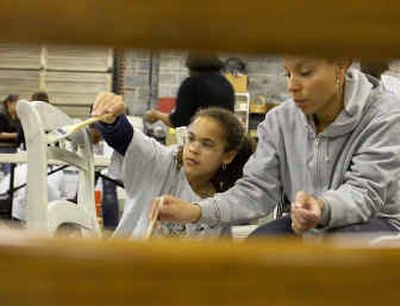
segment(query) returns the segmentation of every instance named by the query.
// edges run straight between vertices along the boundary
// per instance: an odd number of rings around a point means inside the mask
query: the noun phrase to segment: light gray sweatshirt
[[[259,142],[255,153],[246,164],[243,177],[230,190],[199,202],[202,212],[200,221],[211,225],[224,224],[232,224],[257,218],[270,213],[280,201],[283,193],[293,203],[297,192],[302,190],[314,196],[322,198],[327,206],[321,224],[326,228],[330,228],[365,222],[373,216],[382,216],[390,218],[398,227],[400,218],[400,192],[399,185],[400,163],[400,99],[383,91],[374,82],[357,70],[349,70],[346,77],[345,98],[345,107],[335,120],[322,132],[317,135],[312,116],[307,116],[290,100],[270,111],[258,128]]]
[[[157,142],[156,140],[145,135],[139,130],[135,130],[132,139],[124,156],[117,153],[113,156],[113,160],[114,176],[118,177],[117,172],[121,171],[122,179],[124,183],[127,197],[122,217],[113,236],[122,237],[129,237],[139,239],[144,237],[149,223],[147,216],[149,211],[151,201],[157,197],[166,194],[173,195],[184,199],[188,201],[197,201],[201,199],[192,189],[186,177],[183,167],[178,167],[176,157],[177,147],[173,146],[167,147]],[[204,224],[191,224],[186,226],[185,232],[186,236],[201,238],[210,238],[222,235],[231,236],[230,226],[221,227],[217,226],[211,227]],[[173,228],[170,224],[170,229]]]

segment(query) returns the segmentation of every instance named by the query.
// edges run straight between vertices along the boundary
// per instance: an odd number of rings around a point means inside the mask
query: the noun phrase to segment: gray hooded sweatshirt
[[[284,195],[290,202],[294,201],[297,192],[302,190],[316,197],[321,197],[326,205],[321,224],[323,228],[331,228],[366,222],[372,217],[377,216],[387,217],[397,227],[400,223],[400,190],[398,185],[400,169],[400,99],[379,89],[379,83],[356,70],[349,70],[346,77],[345,96],[345,107],[335,120],[322,132],[317,134],[312,117],[305,115],[291,100],[270,111],[258,128],[259,143],[256,151],[245,166],[244,175],[230,190],[199,202],[203,213],[199,222],[211,225],[233,224],[257,218],[271,213]]]

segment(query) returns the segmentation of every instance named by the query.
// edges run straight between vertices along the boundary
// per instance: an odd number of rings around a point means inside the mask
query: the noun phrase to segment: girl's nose
[[[200,151],[201,147],[201,144],[197,141],[192,141],[187,144],[188,148],[191,152],[196,152],[196,153]]]

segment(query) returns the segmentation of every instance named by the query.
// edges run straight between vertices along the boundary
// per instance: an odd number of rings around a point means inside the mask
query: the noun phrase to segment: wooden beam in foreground
[[[378,5],[369,5],[363,0],[342,0],[328,1],[314,0],[294,1],[290,0],[270,1],[249,0],[245,1],[225,0],[209,0],[195,1],[179,0],[173,1],[155,0],[151,1],[101,0],[0,0],[0,41],[5,42],[88,44],[149,48],[206,49],[240,52],[274,53],[295,53],[329,55],[345,55],[369,57],[400,57],[400,2],[396,0],[381,1]]]
[[[6,306],[40,306],[135,305],[170,306],[224,305],[241,306],[246,305],[305,306],[392,305],[400,300],[399,286],[400,282],[400,248],[370,249],[351,247],[340,247],[329,244],[315,244],[281,240],[241,244],[224,242],[206,244],[186,241],[151,241],[143,242],[121,241],[57,240],[14,239],[9,243],[3,240],[0,244],[0,304]]]

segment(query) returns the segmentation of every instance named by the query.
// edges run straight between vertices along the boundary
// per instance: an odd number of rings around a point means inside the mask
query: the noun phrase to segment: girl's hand
[[[93,108],[91,114],[94,117],[100,116],[106,114],[110,114],[110,117],[101,121],[111,125],[119,115],[125,112],[125,104],[121,96],[110,92],[103,92],[98,94],[93,104]]]
[[[148,219],[151,220],[153,219],[156,212],[158,209],[158,221],[164,221],[178,223],[182,224],[193,223],[197,222],[201,216],[201,210],[200,206],[169,195],[163,195],[163,204],[157,207],[154,200],[152,203],[152,206],[149,213]]]

